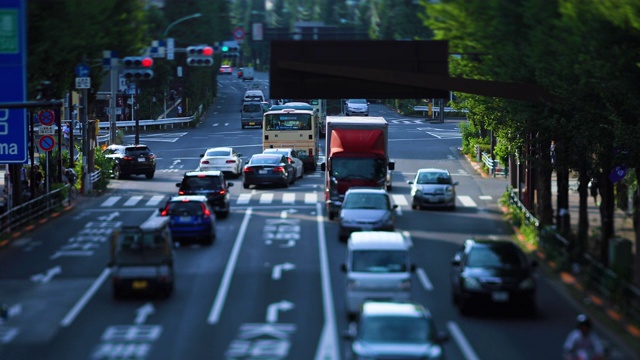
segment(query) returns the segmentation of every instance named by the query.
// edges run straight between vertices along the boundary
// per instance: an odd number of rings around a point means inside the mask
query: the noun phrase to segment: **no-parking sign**
[[[43,110],[38,113],[38,119],[40,123],[41,124],[45,126],[52,126],[55,121],[55,115],[53,111],[51,110]]]
[[[47,152],[51,151],[54,147],[55,145],[55,141],[52,135],[44,135],[40,138],[39,143],[39,145],[42,150],[46,152]]]

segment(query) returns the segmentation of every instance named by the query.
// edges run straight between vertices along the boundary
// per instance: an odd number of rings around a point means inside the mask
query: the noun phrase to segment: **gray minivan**
[[[402,233],[394,231],[357,231],[350,234],[347,245],[347,256],[346,263],[342,265],[342,270],[347,273],[346,296],[346,306],[349,317],[356,317],[364,301],[384,301],[405,302],[410,300],[412,274],[415,270],[415,265],[411,263],[409,254],[410,244]]]
[[[241,125],[242,129],[251,126],[257,126],[262,127],[262,120],[264,112],[266,112],[269,106],[267,102],[252,101],[248,101],[243,103],[241,110]]]

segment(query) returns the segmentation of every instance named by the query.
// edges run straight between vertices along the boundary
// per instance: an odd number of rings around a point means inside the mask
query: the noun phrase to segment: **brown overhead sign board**
[[[419,74],[448,77],[448,41],[363,41],[271,41],[270,98],[323,98],[327,99],[360,98],[385,99],[396,98],[449,98],[448,90],[429,88],[424,83],[407,84],[404,78]]]

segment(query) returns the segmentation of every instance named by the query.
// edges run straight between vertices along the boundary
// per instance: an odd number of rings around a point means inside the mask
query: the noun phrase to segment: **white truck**
[[[327,216],[331,221],[339,214],[345,192],[351,187],[355,186],[376,187],[391,191],[391,172],[395,167],[395,162],[389,159],[388,150],[388,122],[382,117],[327,116],[326,129],[325,162],[321,164],[321,170],[325,171],[325,200]]]
[[[245,67],[243,68],[242,77],[242,81],[243,81],[250,80],[248,81],[254,80],[254,68],[252,67]]]

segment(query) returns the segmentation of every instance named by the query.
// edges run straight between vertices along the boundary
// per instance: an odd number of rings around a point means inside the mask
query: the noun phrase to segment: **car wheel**
[[[295,169],[292,177],[290,180],[290,184],[295,184],[295,181],[296,183],[298,177],[297,174],[297,169]]]
[[[388,184],[386,188],[388,192],[391,192],[393,188],[392,184]]]
[[[458,296],[455,291],[452,290],[451,293],[451,300],[454,305],[457,305],[459,300]]]
[[[241,125],[241,128],[244,129],[247,127],[245,125]]]
[[[282,185],[284,188],[288,188],[290,185],[290,180],[288,176],[287,176],[286,180],[285,178]]]
[[[243,187],[244,189],[248,189],[249,188],[249,184],[245,183],[243,183]]]
[[[147,179],[153,179],[154,175],[154,174],[153,170],[152,172],[147,172],[145,175]]]
[[[214,232],[204,239],[203,244],[208,246],[213,244],[214,240],[215,240],[216,236],[215,232]]]
[[[113,293],[113,298],[117,300],[123,298],[123,293],[121,289],[119,287],[115,286],[113,288],[112,295]]]
[[[459,296],[458,301],[458,306],[459,310],[462,315],[470,315],[471,313],[471,308],[472,304],[467,300],[466,300],[461,296]]]
[[[120,167],[117,165],[115,165],[112,170],[113,177],[116,179],[120,179],[121,178],[121,174]]]
[[[305,176],[304,175],[305,167],[303,166],[300,173],[298,178],[301,179]]]
[[[328,219],[330,220],[334,220],[335,216],[335,213],[331,211],[328,211]]]

